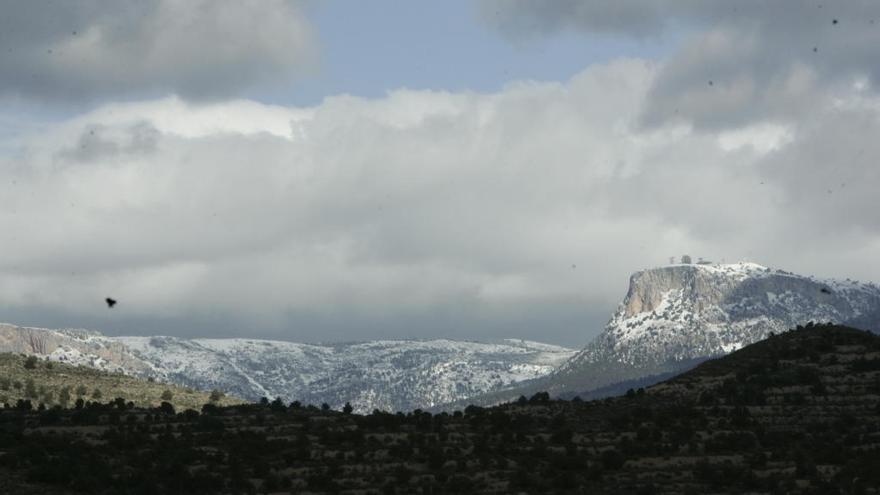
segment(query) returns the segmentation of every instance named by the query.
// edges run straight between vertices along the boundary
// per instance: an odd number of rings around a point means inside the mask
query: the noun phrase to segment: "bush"
[[[25,386],[24,393],[27,398],[33,398],[33,399],[37,398],[38,394],[34,381],[31,379],[27,379]]]
[[[169,401],[173,399],[173,394],[171,390],[169,389],[165,389],[162,393],[160,398],[164,401]]]
[[[37,365],[38,359],[36,356],[31,355],[26,358],[24,364],[24,368],[27,369],[35,369]]]
[[[211,391],[209,400],[212,402],[217,402],[221,400],[224,396],[224,393],[217,389],[215,389]]]
[[[175,410],[173,406],[173,405],[168,402],[162,401],[159,407],[159,411],[167,415],[173,415],[175,414]]]
[[[95,388],[91,396],[92,398],[97,400],[101,399],[103,395],[100,389],[96,388]]]
[[[545,403],[550,401],[550,397],[548,392],[544,391],[545,392],[539,392],[534,394],[529,400],[530,403]]]

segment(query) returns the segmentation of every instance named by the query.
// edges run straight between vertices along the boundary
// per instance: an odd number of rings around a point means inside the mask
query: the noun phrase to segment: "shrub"
[[[161,412],[168,415],[173,415],[175,414],[175,410],[172,404],[168,403],[170,402],[162,401],[159,407],[160,412]]]
[[[38,392],[34,383],[33,379],[27,379],[25,386],[24,393],[27,398],[37,398]]]
[[[169,401],[173,399],[173,394],[171,390],[169,389],[165,389],[162,393],[160,398],[164,401]]]
[[[24,368],[27,369],[32,369],[36,368],[37,363],[39,359],[35,356],[31,355],[26,358],[24,364]]]
[[[542,403],[549,402],[550,398],[549,393],[545,391],[536,393],[530,398],[529,402],[534,403]]]
[[[212,402],[217,402],[221,400],[224,396],[224,393],[217,389],[215,389],[211,391],[209,400]]]

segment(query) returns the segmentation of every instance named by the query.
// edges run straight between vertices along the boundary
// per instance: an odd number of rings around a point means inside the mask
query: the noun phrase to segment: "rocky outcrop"
[[[615,382],[672,372],[707,358],[725,354],[765,338],[772,332],[778,333],[808,322],[830,322],[852,325],[869,330],[880,330],[880,289],[875,284],[812,278],[751,263],[716,265],[675,265],[641,271],[632,275],[626,296],[602,333],[592,342],[551,376],[552,388],[579,388],[583,390],[605,386]]]
[[[150,368],[149,364],[133,355],[125,344],[106,337],[96,332],[79,329],[67,329],[53,330],[0,323],[0,352],[35,355],[55,361],[76,365],[84,365],[108,371],[119,372],[135,375],[144,375]]]

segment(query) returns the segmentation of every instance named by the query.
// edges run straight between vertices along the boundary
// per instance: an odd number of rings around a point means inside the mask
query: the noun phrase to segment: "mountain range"
[[[849,280],[823,279],[801,275],[752,263],[742,262],[729,264],[678,264],[638,271],[631,276],[627,293],[601,334],[549,375],[516,386],[469,399],[473,403],[488,405],[512,400],[521,395],[528,396],[538,391],[548,391],[554,396],[591,398],[618,394],[629,388],[650,385],[690,368],[707,359],[724,355],[776,333],[812,322],[832,322],[880,332],[880,286]]]
[[[53,360],[157,379],[203,390],[218,389],[248,400],[277,397],[339,408],[350,401],[356,412],[452,408],[471,404],[494,404],[545,390],[554,395],[595,397],[657,382],[709,358],[724,355],[774,334],[811,322],[833,322],[876,331],[880,330],[880,288],[872,283],[814,278],[750,263],[716,264],[674,264],[637,272],[631,276],[628,291],[602,333],[579,351],[535,342],[516,340],[488,343],[441,340],[415,341],[400,340],[339,344],[306,344],[254,339],[187,339],[175,337],[109,337],[87,330],[52,330],[0,325],[0,350],[35,354]]]
[[[207,404],[199,410],[179,411],[169,404],[137,406],[122,399],[105,402],[91,401],[75,408],[39,407],[26,400],[0,410],[0,492],[26,495],[139,493],[160,494],[272,493],[507,494],[772,494],[876,494],[880,481],[880,409],[876,403],[880,388],[880,335],[836,325],[810,325],[778,334],[657,384],[601,400],[554,400],[544,393],[487,408],[470,405],[462,411],[433,413],[418,410],[396,414],[378,411],[363,415],[279,401],[228,405]],[[61,365],[45,371],[60,374]]]
[[[110,337],[86,330],[52,330],[0,324],[0,351],[34,354],[53,361],[86,366],[148,378],[203,390],[219,389],[231,395],[255,401],[263,397],[280,397],[288,402],[297,400],[305,404],[327,404],[337,410],[349,401],[358,413],[375,410],[402,411],[433,406],[508,388],[514,384],[546,375],[574,355],[575,350],[523,340],[508,340],[492,343],[440,340],[392,340],[337,344],[305,344],[259,339],[187,339],[175,337]]]

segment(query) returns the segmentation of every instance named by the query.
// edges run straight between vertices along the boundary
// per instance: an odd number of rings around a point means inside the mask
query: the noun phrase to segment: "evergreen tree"
[[[27,357],[24,363],[24,368],[27,369],[35,369],[37,364],[38,358],[32,355]]]
[[[29,378],[26,382],[24,391],[25,397],[30,398],[37,398],[38,394],[35,384],[33,380]]]

